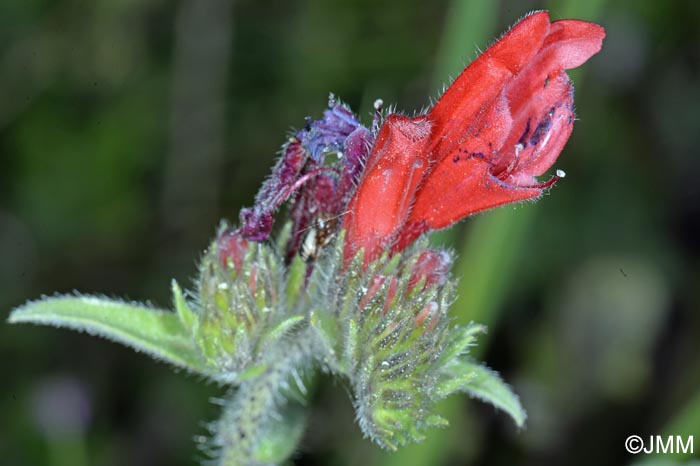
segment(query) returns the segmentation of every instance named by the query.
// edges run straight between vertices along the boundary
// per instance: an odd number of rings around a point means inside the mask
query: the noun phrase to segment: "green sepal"
[[[291,239],[292,234],[293,222],[287,220],[276,236],[276,238],[274,242],[275,248],[279,256],[284,256],[286,252],[288,243]]]
[[[340,342],[340,329],[337,321],[335,317],[324,309],[312,309],[309,313],[309,325],[315,332],[318,338],[318,341],[324,349],[324,354],[326,355],[323,359],[324,363],[333,365],[334,370],[338,370],[338,361],[337,361]]]
[[[177,314],[182,325],[191,335],[195,334],[198,321],[197,315],[192,311],[183,294],[181,289],[175,280],[173,280],[171,285],[172,289],[174,305]]]
[[[456,326],[450,330],[445,347],[441,353],[440,360],[447,366],[450,362],[468,353],[469,348],[475,344],[478,335],[486,333],[487,329],[485,325],[477,324],[472,322],[466,326]]]
[[[265,364],[258,364],[249,367],[242,371],[236,378],[236,382],[240,383],[241,382],[253,379],[259,376],[264,373],[268,366]]]
[[[359,332],[358,323],[354,320],[348,320],[345,339],[345,345],[341,370],[347,372],[352,361],[356,360],[356,356],[358,345],[358,336]]]
[[[283,337],[288,334],[303,321],[306,317],[299,315],[288,318],[266,331],[266,332],[262,337],[262,347],[272,344]]]
[[[304,288],[304,281],[306,276],[307,264],[301,259],[299,255],[295,255],[289,267],[287,274],[287,285],[286,289],[287,307],[289,309],[294,309],[299,301],[300,295]]]
[[[205,376],[213,375],[198,351],[189,333],[176,313],[147,307],[140,304],[130,303],[93,296],[57,296],[30,302],[14,310],[8,319],[8,323],[30,323],[71,329],[106,338],[145,353],[154,358]]]

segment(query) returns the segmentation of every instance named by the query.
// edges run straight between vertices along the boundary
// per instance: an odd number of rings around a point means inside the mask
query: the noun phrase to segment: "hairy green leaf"
[[[451,392],[462,392],[480,400],[491,404],[510,415],[516,425],[520,428],[524,427],[527,415],[520,402],[518,396],[514,393],[509,385],[504,382],[496,372],[475,362],[465,359],[461,359],[442,369],[447,380],[461,380],[463,384],[456,386],[445,382],[445,387],[449,387]]]
[[[198,352],[192,339],[176,313],[150,308],[143,305],[91,296],[56,296],[30,302],[14,310],[8,319],[9,323],[31,323],[71,329],[106,338],[123,344],[153,357],[197,373],[210,376],[210,372]]]

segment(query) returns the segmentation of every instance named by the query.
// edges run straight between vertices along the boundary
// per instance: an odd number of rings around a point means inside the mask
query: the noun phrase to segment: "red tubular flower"
[[[445,228],[474,213],[507,203],[536,198],[557,180],[557,176],[543,183],[535,179],[551,167],[571,134],[573,123],[573,89],[564,70],[579,66],[600,50],[605,33],[602,27],[585,21],[565,20],[550,23],[547,12],[536,12],[524,18],[464,70],[428,113],[414,118],[389,114],[380,129],[357,189],[350,201],[343,225],[347,232],[345,257],[348,261],[362,248],[366,265],[386,250],[401,251],[427,230]]]

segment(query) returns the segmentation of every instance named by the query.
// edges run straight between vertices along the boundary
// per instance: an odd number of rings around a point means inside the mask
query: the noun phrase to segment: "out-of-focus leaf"
[[[687,462],[666,458],[657,457],[649,458],[648,457],[638,461],[631,464],[634,466],[700,466],[700,461],[695,460]]]
[[[531,205],[525,205],[514,210],[505,208],[489,212],[471,222],[469,234],[460,250],[458,263],[455,268],[455,274],[462,277],[458,289],[458,298],[452,308],[455,316],[460,323],[472,321],[489,326],[498,322],[502,304],[513,282],[515,265],[520,258],[520,251],[524,244],[525,234],[535,221],[536,209]],[[480,344],[472,351],[472,355],[477,355],[487,346],[488,334],[480,339]]]

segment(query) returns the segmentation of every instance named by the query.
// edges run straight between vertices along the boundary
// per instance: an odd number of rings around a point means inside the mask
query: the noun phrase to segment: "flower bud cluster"
[[[343,245],[339,243],[331,253],[327,254],[311,276],[309,292],[313,305],[311,309],[311,323],[329,346],[324,363],[332,372],[347,377],[352,387],[358,422],[364,433],[385,448],[394,449],[408,442],[421,440],[426,427],[445,424],[444,420],[433,412],[433,404],[439,398],[441,374],[447,361],[442,357],[449,339],[450,328],[447,310],[454,297],[444,262],[449,263],[449,253],[428,249],[426,241],[420,241],[404,252],[391,256],[385,254],[364,268],[361,254],[345,269],[337,264],[343,264]],[[429,258],[439,258],[434,263]]]
[[[190,327],[193,336],[203,357],[224,381],[235,381],[246,377],[258,369],[263,360],[262,356],[278,343],[283,337],[303,320],[303,316],[288,306],[286,284],[288,274],[277,250],[267,243],[248,242],[223,225],[218,238],[205,253],[201,261],[197,298],[193,306],[196,317]]]
[[[385,448],[394,449],[406,443],[423,439],[426,427],[446,424],[445,420],[432,411],[435,401],[453,392],[444,384],[454,379],[449,373],[450,363],[466,354],[478,327],[466,332],[450,326],[447,310],[454,297],[449,272],[452,256],[445,251],[430,249],[423,239],[400,253],[383,255],[366,266],[361,253],[348,265],[344,259],[344,232],[340,234],[324,248],[313,264],[308,264],[298,255],[287,265],[285,258],[288,225],[276,246],[243,240],[237,231],[224,227],[202,260],[198,299],[192,331],[202,353],[212,367],[222,374],[221,380],[238,384],[264,373],[271,365],[265,356],[278,352],[280,345],[289,348],[302,347],[288,343],[303,338],[307,354],[289,358],[296,361],[306,358],[308,362],[347,381],[351,387],[359,425],[366,435]]]
[[[567,20],[551,23],[546,12],[535,12],[522,20],[460,74],[458,78],[428,112],[411,118],[391,112],[381,119],[381,102],[375,103],[375,119],[369,130],[350,109],[332,96],[321,120],[311,121],[289,138],[270,177],[263,183],[252,208],[242,209],[238,229],[223,228],[201,263],[197,313],[181,311],[205,361],[227,381],[241,384],[238,392],[251,394],[230,416],[240,425],[252,426],[262,411],[258,389],[275,386],[297,373],[294,365],[317,365],[349,382],[360,428],[377,443],[389,450],[424,438],[424,429],[447,422],[432,411],[435,401],[456,391],[464,391],[507,410],[520,426],[526,417],[517,399],[495,374],[465,357],[481,326],[455,327],[450,325],[446,309],[454,299],[449,271],[452,260],[448,252],[430,249],[423,234],[448,226],[476,212],[507,203],[537,198],[562,175],[541,183],[537,180],[556,160],[571,134],[573,122],[573,89],[565,70],[579,66],[600,50],[605,33],[597,24]],[[277,210],[289,200],[288,223],[275,248],[268,244]],[[260,427],[245,427],[246,439]],[[251,456],[256,448],[249,441],[247,448]]]

